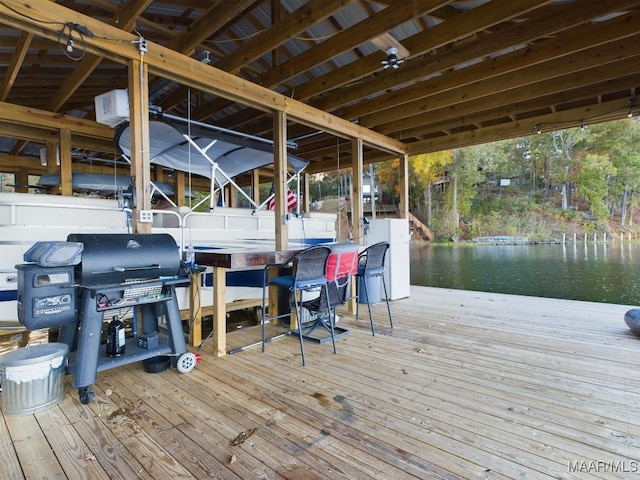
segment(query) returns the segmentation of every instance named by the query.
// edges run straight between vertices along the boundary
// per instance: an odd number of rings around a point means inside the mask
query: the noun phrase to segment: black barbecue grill
[[[175,290],[179,286],[188,286],[189,280],[182,266],[179,250],[172,236],[165,234],[70,234],[65,242],[37,243],[24,258],[31,263],[18,265],[18,314],[20,322],[29,329],[60,327],[60,342],[67,344],[70,350],[68,371],[73,377],[72,385],[78,389],[81,402],[88,403],[94,395],[91,388],[99,371],[162,355],[171,355],[175,366],[182,372],[190,371],[195,365],[195,355],[187,352]],[[116,357],[108,356],[100,337],[104,319],[109,313],[127,307],[135,308],[142,328],[141,338],[126,339],[125,354]],[[159,334],[159,325],[164,316],[168,334]],[[154,343],[142,341],[153,337]],[[73,256],[73,246],[79,251]]]
[[[142,282],[152,279],[177,277],[179,273],[180,267],[180,252],[173,237],[167,234],[69,234],[67,242],[81,243],[83,247],[81,262],[75,267],[76,281],[81,285],[87,287],[98,285],[106,285]]]

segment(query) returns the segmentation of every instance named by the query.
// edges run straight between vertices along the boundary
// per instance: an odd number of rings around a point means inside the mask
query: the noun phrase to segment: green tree
[[[532,162],[536,163],[540,161],[543,165],[543,176],[547,189],[546,194],[559,192],[561,207],[564,211],[573,203],[571,198],[573,191],[573,182],[576,172],[576,166],[579,162],[580,152],[587,134],[587,129],[574,128],[559,130],[530,137],[531,154],[533,155]]]
[[[449,171],[450,180],[445,198],[443,215],[444,219],[444,227],[447,234],[456,238],[461,233],[461,218],[468,216],[477,192],[477,186],[484,178],[484,173],[480,167],[481,161],[485,152],[483,148],[480,146],[454,150]]]
[[[591,127],[586,147],[587,151],[595,154],[607,156],[617,171],[617,175],[609,181],[609,193],[611,197],[610,206],[612,216],[615,208],[619,204],[620,210],[620,224],[625,226],[628,217],[631,221],[633,216],[629,214],[637,203],[636,192],[640,191],[640,124],[636,118],[598,124]]]
[[[597,227],[603,227],[609,216],[609,211],[607,206],[606,199],[608,188],[608,180],[616,174],[616,170],[607,156],[601,155],[587,154],[582,161],[580,172],[576,177],[575,184],[581,196],[586,198]]]

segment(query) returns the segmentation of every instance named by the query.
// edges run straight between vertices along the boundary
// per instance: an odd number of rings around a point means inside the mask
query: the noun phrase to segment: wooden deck
[[[219,478],[224,479],[456,479],[629,478],[640,473],[640,339],[632,335],[622,320],[628,306],[600,304],[419,287],[412,287],[411,298],[391,304],[396,328],[390,333],[382,304],[375,309],[379,334],[372,338],[367,322],[343,315],[339,325],[352,329],[338,344],[338,355],[331,354],[331,344],[306,344],[308,367],[301,367],[298,342],[293,336],[271,342],[263,355],[258,348],[216,359],[205,344],[203,358],[192,373],[182,375],[173,369],[157,374],[145,374],[140,363],[102,372],[94,389],[97,395],[89,405],[79,404],[76,391],[68,385],[63,403],[35,415],[2,418],[0,425],[0,478],[145,479]],[[244,443],[233,446],[232,441],[242,432],[257,429]]]

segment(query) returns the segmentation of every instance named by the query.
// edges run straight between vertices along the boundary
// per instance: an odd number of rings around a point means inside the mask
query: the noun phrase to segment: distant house
[[[372,183],[373,185],[373,193],[376,201],[380,201],[380,183],[374,179],[372,179],[369,173],[364,173],[363,176],[362,188],[363,198],[364,203],[370,203],[371,201]]]

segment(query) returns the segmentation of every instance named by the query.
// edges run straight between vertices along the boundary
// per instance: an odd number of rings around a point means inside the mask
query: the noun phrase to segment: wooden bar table
[[[214,352],[216,356],[226,356],[226,315],[227,311],[226,298],[226,270],[235,270],[250,269],[258,267],[263,267],[270,264],[278,264],[286,261],[299,251],[299,249],[281,251],[245,248],[231,249],[225,249],[197,250],[195,258],[196,264],[213,268],[213,330]],[[193,328],[201,328],[201,318],[193,318]],[[269,295],[270,308],[276,308],[275,301]],[[201,333],[192,336],[192,338],[201,338]]]

